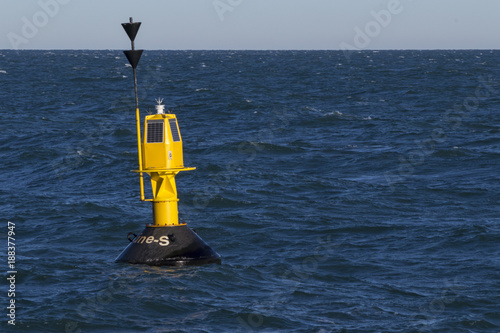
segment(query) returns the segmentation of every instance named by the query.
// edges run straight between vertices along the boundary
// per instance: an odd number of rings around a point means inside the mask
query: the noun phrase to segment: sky
[[[0,0],[0,49],[130,49],[130,43],[120,23],[128,22],[130,17],[142,24],[135,42],[138,49],[155,50],[161,49],[174,50],[226,49],[243,50],[317,49],[326,50],[403,49],[500,49],[500,0],[142,0]]]

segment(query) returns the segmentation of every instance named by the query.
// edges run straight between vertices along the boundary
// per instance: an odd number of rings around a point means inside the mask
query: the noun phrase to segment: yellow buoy
[[[178,216],[178,201],[175,177],[179,172],[195,170],[195,167],[184,167],[182,141],[176,114],[166,114],[161,100],[157,100],[156,114],[146,116],[144,122],[144,139],[141,141],[140,122],[140,113],[138,104],[136,69],[143,51],[134,49],[134,40],[141,23],[135,22],[130,17],[130,23],[122,24],[132,43],[132,50],[124,52],[133,69],[134,77],[134,86],[136,97],[136,120],[138,149],[139,169],[133,171],[139,173],[140,185],[140,197],[142,201],[151,201],[153,206],[153,223],[147,225],[141,233],[132,239],[129,238],[130,243],[115,261],[120,262],[136,263],[154,265],[197,265],[209,263],[221,263],[221,257],[204,242],[200,237],[184,224],[179,223]],[[153,194],[151,199],[145,199],[143,173],[150,175]]]

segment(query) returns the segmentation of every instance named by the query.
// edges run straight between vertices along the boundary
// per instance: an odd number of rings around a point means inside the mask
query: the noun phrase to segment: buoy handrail
[[[131,172],[139,173],[160,172],[174,172],[187,171],[191,171],[196,169],[196,167],[186,167],[182,168],[177,168],[159,169],[147,169],[135,170],[131,170]]]

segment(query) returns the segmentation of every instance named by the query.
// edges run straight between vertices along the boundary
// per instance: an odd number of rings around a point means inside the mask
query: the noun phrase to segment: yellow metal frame
[[[137,136],[138,142],[139,170],[132,170],[140,175],[140,185],[141,201],[151,201],[153,205],[153,222],[152,226],[158,227],[179,225],[177,203],[178,201],[175,177],[179,172],[195,170],[195,167],[183,167],[182,142],[178,126],[176,116],[172,114],[159,114],[146,116],[145,121],[145,126],[144,141],[141,141],[140,120],[139,109],[136,109]],[[146,143],[147,125],[149,120],[159,120],[164,119],[164,135],[163,142],[153,143]],[[144,188],[143,173],[147,173],[151,177],[151,182],[153,195],[153,199],[146,199],[144,193]],[[175,119],[180,140],[174,142],[170,128],[169,119]]]
[[[143,169],[142,160],[141,138],[140,123],[140,115],[139,108],[136,108],[136,128],[137,132],[138,150],[139,170]],[[140,195],[141,201],[145,201],[144,186],[143,174],[140,170],[139,176],[140,178]]]

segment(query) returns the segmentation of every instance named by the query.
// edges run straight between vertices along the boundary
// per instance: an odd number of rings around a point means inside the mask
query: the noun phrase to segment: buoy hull
[[[155,266],[176,266],[201,265],[214,263],[221,264],[221,256],[211,248],[193,231],[185,224],[182,225],[168,226],[153,227],[155,226],[147,226],[124,250],[115,260],[115,262],[124,262],[134,264],[145,264]]]

